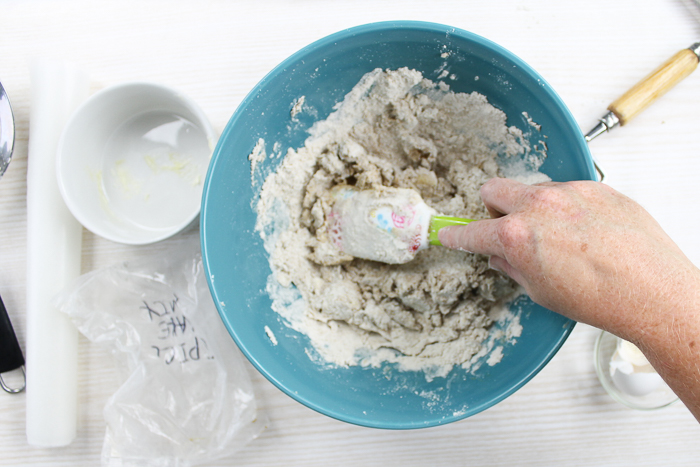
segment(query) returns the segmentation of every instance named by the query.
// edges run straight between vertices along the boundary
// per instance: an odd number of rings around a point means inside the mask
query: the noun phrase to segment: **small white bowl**
[[[137,245],[152,243],[169,237],[190,225],[199,215],[203,185],[211,155],[218,137],[205,115],[194,102],[176,91],[160,85],[136,82],[118,85],[99,91],[78,108],[67,124],[59,141],[56,164],[59,189],[69,210],[82,225],[94,233],[115,242]]]

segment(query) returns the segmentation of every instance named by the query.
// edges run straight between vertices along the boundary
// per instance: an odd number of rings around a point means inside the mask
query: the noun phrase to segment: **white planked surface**
[[[0,184],[0,291],[21,343],[25,344],[26,181],[29,116],[29,64],[32,57],[45,56],[73,60],[90,73],[94,89],[130,80],[156,81],[179,89],[197,101],[220,132],[249,89],[280,61],[306,44],[343,28],[380,20],[411,19],[439,22],[470,30],[505,46],[537,69],[555,87],[585,131],[589,129],[611,101],[676,51],[700,39],[700,27],[681,0],[636,0],[564,2],[554,0],[485,2],[469,1],[294,0],[228,1],[0,1],[0,79],[11,97],[17,121],[16,155]],[[474,417],[444,427],[406,432],[381,431],[352,426],[324,417],[292,401],[250,368],[259,397],[271,420],[269,429],[235,457],[215,465],[267,466],[512,465],[620,466],[697,465],[700,458],[700,426],[681,404],[653,413],[637,412],[615,403],[598,384],[592,364],[592,349],[597,330],[579,325],[558,355],[533,381],[502,403]],[[700,264],[698,189],[700,167],[700,72],[696,72],[626,127],[592,142],[592,152],[607,172],[607,183],[643,203],[696,264]],[[110,358],[81,337],[79,369],[80,398],[79,435],[71,446],[58,449],[37,449],[26,446],[24,397],[0,393],[0,466],[26,465],[97,466],[104,434],[101,408],[116,388]],[[82,272],[169,245],[167,241],[149,248],[120,246],[84,231]]]

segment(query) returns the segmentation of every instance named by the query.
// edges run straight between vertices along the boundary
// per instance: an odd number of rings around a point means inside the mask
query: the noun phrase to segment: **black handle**
[[[22,367],[25,363],[24,358],[13,328],[6,310],[1,298],[0,299],[0,374]]]

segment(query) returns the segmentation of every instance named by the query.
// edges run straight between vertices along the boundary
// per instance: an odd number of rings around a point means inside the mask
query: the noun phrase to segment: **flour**
[[[256,144],[248,158],[251,164],[251,183],[255,185],[255,177],[256,171],[258,164],[263,163],[267,156],[265,149],[265,143],[264,139],[260,138]]]
[[[386,264],[353,258],[337,249],[328,239],[325,216],[329,208],[326,194],[335,186],[347,184],[364,190],[390,186],[416,190],[431,208],[446,215],[476,219],[489,218],[480,198],[479,187],[490,178],[503,175],[506,167],[511,178],[526,173],[529,182],[548,180],[536,171],[536,158],[519,128],[506,126],[506,115],[489,104],[482,94],[453,93],[445,83],[434,84],[416,71],[404,68],[393,71],[375,70],[365,75],[327,119],[314,124],[303,148],[289,150],[276,172],[267,176],[257,204],[258,222],[256,227],[270,256],[271,274],[267,286],[274,308],[292,328],[307,335],[314,347],[306,353],[320,364],[379,366],[386,362],[396,363],[400,370],[424,371],[427,379],[444,376],[456,365],[475,368],[491,353],[487,364],[495,365],[504,353],[504,344],[513,343],[520,334],[518,316],[509,312],[506,304],[519,293],[511,280],[490,269],[486,257],[439,247],[419,251],[415,260],[405,264]],[[259,142],[250,157],[253,173],[257,162],[265,160],[264,142]],[[492,331],[500,321],[502,331]]]
[[[301,96],[301,97],[295,100],[290,111],[290,117],[292,120],[296,120],[298,115],[302,112],[304,106],[305,100],[305,96]]]
[[[264,326],[264,330],[268,338],[272,344],[274,346],[278,345],[278,341],[277,341],[276,337],[272,331],[268,326]]]

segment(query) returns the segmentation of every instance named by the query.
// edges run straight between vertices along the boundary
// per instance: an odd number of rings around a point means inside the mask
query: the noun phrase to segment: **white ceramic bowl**
[[[118,85],[99,91],[78,108],[67,124],[60,139],[57,154],[57,173],[59,189],[68,208],[80,223],[95,234],[116,242],[135,245],[152,243],[173,235],[191,224],[199,214],[203,183],[217,136],[207,118],[195,103],[176,91],[160,85],[136,82]]]

